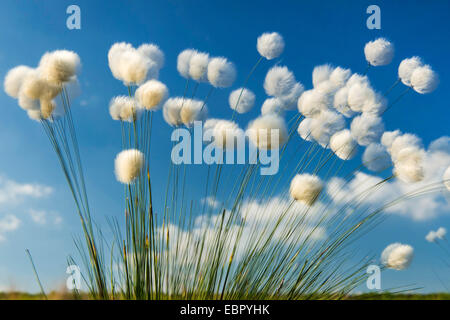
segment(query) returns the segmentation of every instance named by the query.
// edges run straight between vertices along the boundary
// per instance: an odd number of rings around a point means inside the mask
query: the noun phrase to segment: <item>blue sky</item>
[[[121,185],[116,182],[113,172],[113,158],[120,149],[120,127],[108,117],[108,103],[111,97],[126,93],[122,84],[111,76],[106,57],[110,45],[121,40],[136,46],[147,42],[158,44],[165,53],[166,63],[159,79],[168,85],[171,95],[183,95],[184,81],[176,72],[176,57],[181,50],[191,47],[208,52],[214,56],[226,56],[237,65],[238,75],[235,86],[241,85],[257,58],[256,37],[264,31],[277,31],[284,36],[287,45],[280,62],[287,65],[307,88],[311,87],[311,72],[314,66],[325,63],[351,68],[355,72],[363,72],[366,66],[363,49],[365,43],[383,35],[395,44],[396,54],[391,65],[370,69],[369,76],[375,88],[383,92],[395,81],[398,64],[404,58],[418,54],[439,73],[441,82],[437,90],[429,95],[407,94],[384,118],[387,131],[397,129],[419,135],[426,144],[442,136],[449,135],[450,77],[445,71],[450,70],[450,3],[442,1],[395,1],[284,1],[206,1],[62,1],[4,0],[0,6],[0,75],[2,79],[10,68],[20,64],[35,66],[44,52],[57,49],[75,50],[82,59],[83,68],[80,78],[83,93],[74,103],[74,112],[84,163],[93,212],[100,222],[106,216],[123,217]],[[2,116],[0,120],[0,181],[46,186],[53,190],[47,193],[31,192],[8,203],[0,203],[0,217],[14,214],[21,222],[17,230],[5,232],[5,240],[0,242],[0,289],[13,287],[28,290],[37,290],[30,265],[25,254],[25,247],[31,250],[45,286],[49,288],[60,286],[65,278],[66,257],[76,251],[71,238],[81,231],[72,201],[56,159],[39,124],[29,120],[24,112],[2,90],[0,97]],[[416,257],[410,269],[402,272],[387,271],[383,277],[383,288],[412,284],[423,287],[423,291],[445,291],[436,273],[450,286],[450,273],[439,259],[441,252],[423,239],[431,228],[450,225],[449,212],[437,212],[436,217],[417,222],[408,216],[393,215],[361,241],[360,248],[378,254],[387,244],[397,241],[409,243],[415,247]],[[155,118],[153,137],[157,151],[152,160],[154,181],[165,184],[170,153],[170,129],[163,121],[160,111]],[[229,117],[228,98],[229,90],[216,90],[209,102],[210,113],[215,117]],[[262,83],[266,71],[274,63],[263,61],[247,86],[257,94],[257,105],[261,105],[265,98]],[[81,7],[82,30],[67,30],[66,25],[66,7],[75,3]],[[371,4],[378,4],[381,9],[381,30],[367,30],[365,9]],[[243,126],[259,112],[257,108],[238,119]],[[201,85],[198,95],[203,97],[210,88]],[[403,88],[398,86],[391,97],[401,94]],[[39,211],[45,211],[46,221],[39,220]]]

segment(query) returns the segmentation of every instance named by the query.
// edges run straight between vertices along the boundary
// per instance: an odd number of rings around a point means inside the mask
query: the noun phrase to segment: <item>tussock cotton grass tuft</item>
[[[248,89],[244,88],[240,88],[235,90],[229,95],[229,102],[230,108],[241,114],[245,113],[251,110],[251,109],[254,105],[255,101],[255,94],[251,91]]]
[[[290,186],[290,194],[292,198],[306,205],[310,206],[314,204],[321,192],[323,188],[323,184],[321,180],[318,176],[307,174],[297,174],[292,180]]]
[[[134,149],[129,149],[120,152],[115,159],[115,174],[118,181],[125,184],[129,184],[133,182],[141,174],[144,163],[144,156],[142,152],[138,150]]]
[[[297,130],[301,138],[307,141],[313,141],[313,138],[311,134],[311,127],[313,120],[312,118],[304,118],[300,123]]]
[[[356,142],[351,135],[350,131],[347,129],[339,131],[332,135],[330,139],[330,147],[333,152],[340,158],[344,160],[348,160],[353,158],[356,154],[358,150],[358,146]]]
[[[134,99],[127,96],[118,96],[113,98],[112,98],[110,102],[109,107],[110,114],[113,120],[118,120],[123,121],[132,122],[138,118],[139,112],[136,105],[136,101]]]
[[[393,243],[386,247],[383,251],[381,255],[381,262],[388,268],[398,270],[403,270],[409,267],[412,261],[414,253],[414,249],[409,245],[398,243]]]
[[[450,165],[445,171],[443,177],[444,183],[447,189],[450,191]]]
[[[156,68],[160,69],[164,66],[165,60],[164,54],[157,45],[153,44],[142,44],[142,45],[138,47],[137,51],[151,60],[156,64]]]
[[[207,73],[209,61],[210,61],[209,54],[201,52],[194,52],[189,62],[189,76],[193,79],[200,82],[206,82],[207,80]]]
[[[316,118],[314,118],[311,124],[311,134],[315,141],[317,141],[322,147],[326,147],[329,145],[331,136],[345,127],[345,120],[343,116],[333,111],[326,110],[321,112]]]
[[[281,100],[277,98],[269,98],[264,101],[262,106],[261,109],[261,114],[264,115],[272,114],[283,115],[284,111],[283,107],[282,106],[283,104]]]
[[[55,50],[57,51],[49,52],[45,53],[41,59],[39,65],[39,71],[44,79],[53,84],[58,85],[70,81],[73,76],[76,76],[80,69],[81,64],[79,56],[75,52],[66,50]]]
[[[424,65],[426,66],[417,67],[413,72],[411,76],[411,85],[413,89],[417,92],[421,94],[426,94],[431,92],[435,90],[439,83],[439,78],[436,72],[432,70],[432,68],[428,65]]]
[[[24,81],[27,77],[34,69],[28,66],[20,65],[9,70],[5,77],[4,82],[4,89],[6,93],[10,96],[14,98],[18,98],[19,96],[20,90]]]
[[[206,119],[208,111],[206,104],[202,101],[193,99],[185,99],[180,110],[180,118],[182,123],[186,126],[192,126],[195,121],[203,121]]]
[[[316,89],[312,89],[306,91],[299,97],[297,106],[300,113],[307,117],[316,117],[320,115],[322,111],[326,111],[332,103],[332,96]]]
[[[402,83],[406,85],[407,86],[411,86],[411,78],[413,73],[417,68],[422,66],[423,64],[420,58],[416,56],[413,56],[415,57],[405,59],[401,61],[401,62],[398,69],[398,76]]]
[[[323,64],[325,65],[316,66],[313,70],[312,74],[312,78],[313,86],[316,87],[323,82],[328,80],[330,77],[333,71],[333,67],[332,66],[328,64]]]
[[[370,114],[363,114],[354,118],[351,124],[351,131],[352,135],[359,145],[366,146],[372,143],[378,142],[384,130],[384,125],[381,118]]]
[[[42,115],[40,110],[27,110],[27,114],[28,116],[31,120],[40,121],[43,119]]]
[[[157,110],[167,97],[168,95],[168,90],[165,84],[157,80],[150,80],[139,86],[135,93],[135,97],[138,103],[147,110]]]
[[[282,53],[284,49],[285,45],[284,39],[280,34],[276,32],[270,33],[264,33],[258,37],[257,42],[257,50],[261,56],[269,60],[279,57]]]
[[[178,55],[177,60],[177,69],[181,76],[187,79],[190,77],[189,72],[190,65],[190,61],[192,57],[196,52],[196,50],[192,49],[187,49],[185,50],[184,50]]]
[[[246,132],[249,139],[253,144],[260,149],[277,149],[283,145],[286,141],[288,136],[286,124],[283,118],[277,115],[273,114],[268,114],[257,118],[250,122]]]
[[[372,171],[376,172],[380,172],[388,168],[392,165],[391,158],[385,146],[381,144],[377,143],[370,143],[366,148],[363,154],[362,160],[365,167]]]
[[[396,159],[392,162],[394,162],[394,172],[397,177],[401,180],[407,183],[412,183],[420,181],[424,178],[424,167],[423,169],[424,151],[416,147],[407,147],[400,150],[396,156]]]
[[[177,97],[173,98],[169,98],[165,103],[163,107],[163,115],[164,119],[169,125],[174,126],[178,126],[182,124],[181,115],[180,117],[180,112],[183,106],[185,99],[180,97]]]
[[[394,45],[386,39],[382,38],[377,39],[369,42],[365,45],[364,50],[365,55],[366,59],[370,65],[375,66],[381,66],[389,64],[392,60],[394,56]]]
[[[221,57],[212,58],[208,65],[207,76],[209,81],[212,86],[219,88],[223,88],[230,87],[234,83],[236,76],[236,69],[233,63],[228,61],[226,58]]]
[[[297,82],[296,82],[294,74],[285,66],[274,66],[267,72],[264,83],[264,88],[267,94],[267,95],[275,97],[281,97],[289,95],[292,90]]]

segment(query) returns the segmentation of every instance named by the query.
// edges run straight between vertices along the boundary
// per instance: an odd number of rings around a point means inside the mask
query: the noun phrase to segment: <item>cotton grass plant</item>
[[[44,55],[38,68],[20,66],[11,70],[5,78],[5,89],[31,117],[41,123],[57,155],[75,202],[82,226],[84,241],[76,240],[84,265],[83,277],[92,297],[98,299],[337,299],[346,296],[365,279],[365,269],[373,257],[357,252],[355,242],[384,219],[383,210],[403,200],[439,191],[445,188],[441,181],[418,188],[398,198],[374,204],[365,201],[395,177],[412,182],[422,179],[423,153],[419,138],[398,132],[385,132],[381,116],[389,107],[386,96],[375,91],[366,75],[356,74],[347,69],[325,65],[314,68],[312,76],[313,88],[306,90],[288,67],[276,64],[268,69],[263,86],[268,96],[261,108],[261,114],[244,129],[238,124],[239,115],[250,111],[255,105],[255,95],[247,86],[255,69],[266,59],[266,65],[280,56],[285,48],[285,42],[279,33],[265,33],[256,40],[259,57],[242,85],[232,91],[228,101],[232,110],[229,119],[208,118],[208,100],[214,91],[233,86],[237,72],[235,65],[226,58],[217,57],[192,49],[183,50],[177,58],[177,70],[185,80],[181,96],[170,96],[166,85],[157,80],[165,62],[164,54],[156,44],[144,44],[136,48],[127,43],[115,43],[108,52],[108,63],[113,76],[124,83],[124,91],[111,99],[109,109],[112,119],[119,123],[122,149],[115,158],[115,176],[124,186],[124,223],[116,219],[108,220],[113,234],[112,240],[96,227],[91,215],[75,127],[72,117],[70,87],[77,83],[80,61],[77,54],[67,51],[56,51]],[[256,162],[227,166],[221,160],[203,167],[204,176],[195,178],[188,165],[169,162],[167,184],[153,181],[151,161],[156,147],[151,144],[153,117],[160,114],[173,129],[187,127],[190,131],[195,121],[201,121],[214,146],[228,155],[231,151],[227,146],[229,141],[245,135],[253,146]],[[400,64],[399,75],[402,82],[420,93],[430,92],[437,86],[437,77],[431,69],[416,59]],[[393,46],[384,38],[367,44],[364,51],[370,66],[387,65],[393,59]],[[382,260],[387,267],[403,269],[411,262],[412,248],[396,245],[383,253]],[[362,165],[374,171],[395,169],[392,173],[349,194],[343,192],[361,173]],[[278,174],[269,176],[260,175],[261,151],[279,152],[281,164]],[[365,148],[362,164],[344,173],[343,168],[347,160],[355,157],[359,147]],[[193,195],[188,185],[190,179],[197,179],[201,192]],[[203,98],[196,93],[199,86],[209,87],[209,93]],[[284,116],[290,112],[295,114],[287,121]],[[156,205],[155,199],[162,199],[163,206]]]

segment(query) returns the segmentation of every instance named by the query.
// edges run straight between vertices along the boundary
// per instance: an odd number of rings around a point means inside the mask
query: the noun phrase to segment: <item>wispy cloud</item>
[[[50,195],[54,190],[50,187],[45,185],[34,183],[22,183],[0,176],[0,204],[6,204],[17,203],[22,201],[27,198],[42,198]]]
[[[62,220],[61,216],[60,216],[56,213],[52,212],[48,212],[44,210],[40,210],[30,209],[29,212],[30,215],[32,220],[37,224],[42,225],[47,225],[45,224],[50,223],[56,225],[57,225],[61,224]]]
[[[18,229],[21,223],[21,220],[16,217],[15,215],[9,214],[2,217],[0,217],[0,242],[5,240],[5,233],[11,232]]]
[[[424,164],[425,177],[421,182],[410,184],[404,183],[397,178],[385,183],[378,188],[372,188],[383,180],[382,178],[361,172],[356,173],[353,178],[347,184],[342,178],[334,178],[328,183],[327,190],[329,195],[333,198],[336,203],[344,204],[355,197],[359,197],[358,199],[362,204],[378,208],[383,204],[392,204],[384,210],[387,213],[400,215],[411,218],[417,221],[421,221],[434,218],[438,215],[450,211],[450,202],[446,197],[447,189],[442,192],[434,192],[423,195],[418,195],[423,190],[433,184],[437,184],[442,183],[444,170],[450,165],[450,137],[443,137],[432,142],[429,147]],[[391,202],[407,194],[411,194],[416,193],[417,195],[396,203]]]

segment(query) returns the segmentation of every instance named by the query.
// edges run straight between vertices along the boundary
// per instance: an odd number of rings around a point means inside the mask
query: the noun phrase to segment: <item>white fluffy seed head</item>
[[[330,149],[340,158],[344,160],[348,160],[353,158],[356,154],[358,150],[358,146],[356,142],[351,135],[350,131],[347,129],[339,131],[332,135],[330,139]]]
[[[436,232],[432,230],[425,236],[425,239],[429,242],[435,242],[437,239]]]
[[[81,65],[79,56],[75,52],[66,50],[57,50],[52,52],[48,52],[43,55],[39,64],[39,70],[43,78],[49,82],[56,85],[67,82],[74,76],[78,73]]]
[[[356,113],[349,107],[348,102],[348,94],[349,88],[345,86],[338,90],[334,96],[333,103],[334,108],[340,113],[344,116],[348,118],[353,117]]]
[[[117,96],[112,98],[109,105],[109,111],[111,116],[113,120],[125,121],[130,122],[137,119],[139,110],[137,109],[135,100],[127,96]]]
[[[280,34],[276,32],[270,33],[264,33],[258,37],[257,42],[257,50],[259,54],[269,60],[279,57],[282,53],[284,49],[285,45],[283,38]]]
[[[312,89],[304,92],[303,93],[298,100],[298,109],[300,113],[307,117],[316,117],[323,111],[328,110],[331,105],[333,100],[332,95],[325,94],[325,93],[316,89]]]
[[[394,56],[394,47],[392,43],[387,40],[383,38],[379,38],[375,40],[368,42],[365,46],[364,51],[366,59],[371,65],[376,66],[381,66],[389,64],[392,60]]]
[[[415,57],[409,58],[402,60],[399,66],[398,71],[398,76],[403,83],[407,86],[411,86],[411,77],[416,68],[421,67],[423,64],[420,58],[416,56]]]
[[[313,141],[313,137],[311,135],[311,127],[313,120],[312,118],[304,118],[300,123],[297,130],[301,138],[307,141]]]
[[[449,166],[444,173],[443,178],[444,184],[449,191],[450,191],[450,166]]]
[[[40,113],[40,107],[39,100],[28,98],[29,97],[22,93],[20,93],[18,99],[18,105],[23,109],[27,111],[39,111]]]
[[[192,99],[185,99],[180,110],[180,118],[182,123],[187,126],[192,126],[195,121],[203,121],[206,119],[208,111],[207,106],[203,101]]]
[[[351,75],[351,70],[349,69],[345,69],[340,67],[336,67],[331,73],[329,77],[329,79],[336,87],[341,88],[345,86]]]
[[[255,94],[251,91],[248,89],[244,88],[240,88],[235,90],[229,95],[229,102],[230,108],[241,114],[248,112],[254,106],[255,100]]]
[[[413,134],[405,133],[407,134],[400,134],[394,137],[391,144],[388,148],[389,153],[390,153],[393,160],[395,161],[397,158],[400,151],[406,148],[413,147],[419,149],[423,148],[422,147],[422,143],[420,138]],[[387,143],[389,142],[384,141]]]
[[[388,268],[398,270],[402,270],[408,268],[411,263],[413,258],[414,250],[411,246],[399,243],[393,243],[386,247],[383,251],[381,255],[381,262]]]
[[[192,56],[190,60],[189,67],[189,74],[191,78],[195,80],[200,82],[204,82],[207,81],[207,71],[210,58],[209,59],[209,54],[201,52],[195,52]]]
[[[323,188],[323,184],[321,180],[318,176],[307,174],[297,174],[292,180],[290,186],[290,194],[293,199],[309,206],[313,205],[317,199],[321,192]]]
[[[23,94],[30,99],[40,100],[39,99],[51,100],[59,94],[61,90],[60,86],[53,85],[41,77],[39,72],[35,70],[35,71],[28,73],[24,80],[20,90],[21,90],[19,94]]]
[[[329,79],[333,71],[333,67],[332,66],[328,64],[323,64],[325,65],[316,66],[313,70],[312,74],[312,78],[313,86],[316,87],[321,83]]]
[[[221,88],[230,87],[234,83],[236,76],[236,69],[233,63],[228,61],[226,58],[221,57],[217,57],[212,59],[208,65],[207,76],[210,83],[215,87]]]
[[[348,104],[351,109],[355,112],[362,112],[365,105],[367,101],[375,100],[375,93],[373,89],[367,83],[363,83],[359,82],[354,84],[349,88],[348,95]]]
[[[321,112],[311,123],[311,134],[315,141],[316,141],[323,147],[329,146],[331,136],[341,130],[345,127],[345,120],[343,116],[333,111],[326,110]]]
[[[134,84],[140,84],[149,79],[157,78],[159,74],[159,68],[156,62],[150,59],[146,54],[146,50],[143,49],[139,51],[129,44],[123,42],[114,44],[110,49],[108,53],[108,62],[112,73],[115,78],[122,81],[127,85]]]
[[[211,133],[214,143],[218,148],[225,149],[235,148],[235,139],[243,137],[244,133],[242,129],[238,125],[237,123],[226,120],[222,120],[214,119],[214,123],[208,123],[207,125],[205,121],[205,132],[212,129]]]
[[[146,56],[156,64],[156,68],[161,69],[164,65],[165,59],[164,54],[157,45],[153,44],[142,44],[142,45],[138,47],[137,51],[145,56]]]
[[[441,240],[445,238],[447,231],[444,227],[439,227],[436,231],[436,235],[440,240],[441,238]]]
[[[264,102],[261,108],[261,114],[264,115],[271,114],[275,114],[282,115],[284,111],[283,107],[282,106],[283,104],[281,100],[277,98],[269,98],[264,101]]]
[[[388,151],[389,151],[394,141],[397,137],[401,135],[401,134],[400,130],[396,130],[394,131],[388,131],[384,132],[381,138],[381,144],[385,146]]]
[[[378,142],[384,130],[384,125],[381,118],[370,114],[364,114],[363,114],[354,118],[351,124],[351,131],[352,135],[359,145],[366,146],[372,143]]]
[[[164,119],[169,125],[174,126],[178,126],[182,124],[180,113],[182,107],[186,99],[179,97],[175,97],[177,98],[169,98],[165,103],[163,107],[163,115]]]
[[[370,83],[368,77],[364,75],[362,75],[355,73],[349,78],[346,84],[346,86],[350,88],[352,86],[357,83],[363,85],[365,84],[370,86]]]
[[[386,147],[381,144],[375,143],[371,143],[373,144],[368,145],[365,150],[363,154],[362,161],[365,167],[372,171],[376,172],[380,172],[388,168],[392,165],[391,158],[389,154],[386,149]]]
[[[426,66],[417,67],[413,72],[411,76],[411,85],[413,89],[417,92],[421,94],[426,94],[431,92],[435,90],[439,83],[439,78],[436,72],[432,70],[432,68],[428,65],[424,65]]]
[[[40,110],[27,110],[27,114],[30,119],[37,121],[41,121],[43,118]]]
[[[412,183],[421,181],[424,177],[424,170],[423,166],[424,152],[423,150],[416,147],[409,147],[405,148],[399,151],[396,158],[394,161],[394,172],[397,177],[404,182],[408,183]]]
[[[142,152],[138,150],[134,149],[130,149],[119,152],[115,159],[115,171],[116,177],[118,181],[125,184],[129,184],[133,182],[141,174],[144,164],[144,156]]]
[[[196,50],[191,49],[188,49],[184,50],[178,55],[177,60],[177,69],[181,76],[185,78],[189,78],[189,73],[190,61],[192,57],[196,52]]]
[[[267,72],[264,83],[264,88],[267,94],[267,95],[275,97],[282,97],[288,95],[294,87],[296,83],[295,76],[287,67],[283,66],[274,66]]]
[[[384,96],[377,92],[375,92],[374,95],[368,98],[363,105],[362,110],[363,113],[373,114],[374,115],[379,116],[383,114],[387,107],[387,100]]]
[[[6,93],[10,96],[14,98],[18,98],[22,84],[30,72],[33,72],[33,69],[27,66],[21,65],[9,70],[4,80],[4,89]]]
[[[259,117],[249,123],[246,133],[251,143],[260,149],[278,149],[286,142],[287,138],[287,130],[286,125],[284,119],[274,114],[267,114]]]
[[[161,104],[165,101],[168,95],[168,90],[165,84],[157,80],[149,80],[143,84],[137,89],[135,93],[135,97],[140,106],[141,106],[148,110],[155,110],[159,108]]]

